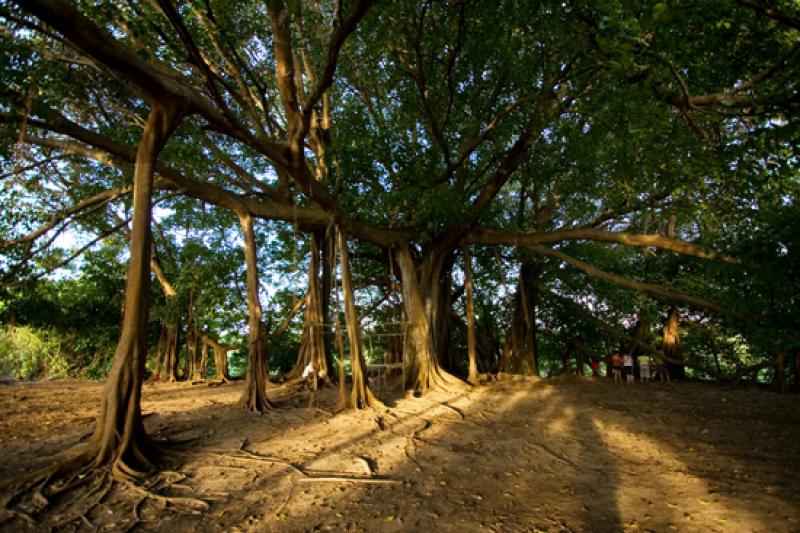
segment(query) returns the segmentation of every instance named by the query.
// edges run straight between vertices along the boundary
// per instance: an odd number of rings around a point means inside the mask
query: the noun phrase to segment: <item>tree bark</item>
[[[537,341],[535,329],[535,319],[534,300],[532,296],[535,280],[531,280],[535,274],[533,268],[528,263],[522,262],[520,268],[520,272],[516,293],[514,297],[511,320],[506,339],[506,345],[501,360],[500,369],[505,372],[526,375],[538,375],[538,368]]]
[[[199,366],[197,356],[198,333],[193,311],[192,299],[190,294],[189,304],[187,313],[188,317],[185,362],[185,379],[197,382],[200,378]]]
[[[406,343],[403,350],[406,380],[405,386],[419,392],[426,391],[435,387],[447,389],[460,384],[458,379],[445,371],[439,366],[431,324],[438,323],[437,316],[428,316],[435,314],[437,299],[439,295],[438,283],[425,283],[425,287],[421,286],[420,278],[428,280],[437,279],[435,260],[429,257],[422,265],[422,275],[418,277],[415,262],[408,244],[395,249],[395,254],[401,275],[403,302],[408,323]]]
[[[310,364],[318,378],[325,382],[329,382],[329,368],[326,354],[323,330],[325,323],[322,294],[319,277],[320,251],[319,245],[320,235],[314,231],[311,235],[310,257],[308,273],[308,288],[305,312],[303,336],[295,367],[287,374],[287,378],[294,379],[299,378]]]
[[[158,155],[183,116],[182,110],[162,107],[160,103],[153,103],[139,144],[134,174],[133,215],[130,245],[130,257],[127,272],[123,323],[111,370],[105,384],[101,400],[100,414],[90,444],[96,451],[94,462],[96,466],[110,464],[114,477],[128,479],[141,476],[155,469],[156,451],[143,426],[140,401],[147,347],[147,333],[149,316],[150,261],[151,249],[151,196],[155,163]]]
[[[676,307],[670,307],[665,324],[663,328],[663,339],[662,350],[667,357],[675,361],[684,361],[683,350],[679,335],[679,315]],[[681,364],[668,362],[670,375],[672,379],[685,379],[685,367]]]
[[[348,256],[346,234],[341,227],[337,227],[337,240],[341,269],[343,298],[345,306],[345,320],[347,328],[350,352],[352,379],[352,388],[348,403],[348,408],[361,409],[369,407],[378,407],[383,405],[373,394],[368,385],[365,362],[362,350],[360,334],[360,326],[355,305]]]
[[[788,392],[788,385],[785,368],[788,350],[786,348],[782,348],[777,357],[773,360],[774,376],[773,383],[779,392],[784,393]]]
[[[213,377],[217,381],[228,381],[230,378],[228,370],[228,359],[227,357],[228,347],[223,345],[206,333],[204,340],[207,345],[210,345],[214,353],[215,376]]]
[[[794,356],[795,372],[795,381],[794,385],[795,389],[795,392],[800,392],[800,348],[795,348],[793,351]]]
[[[161,370],[165,359],[167,343],[167,336],[168,334],[166,326],[162,324],[158,343],[155,356],[155,365],[151,379],[154,381],[159,381],[161,376]]]
[[[177,325],[167,325],[167,343],[164,356],[164,380],[174,382],[178,381],[178,361],[180,341],[180,322]]]
[[[239,406],[247,411],[262,412],[273,407],[266,394],[266,388],[268,380],[267,364],[265,345],[261,338],[261,331],[262,309],[259,298],[259,285],[257,261],[257,250],[252,216],[248,213],[238,213],[239,219],[243,234],[246,265],[248,317],[248,363],[246,377],[245,389],[239,400]]]
[[[465,283],[466,308],[467,330],[467,346],[469,362],[467,379],[468,383],[474,385],[478,384],[479,378],[477,364],[477,355],[475,329],[475,316],[473,292],[472,262],[468,244],[462,247],[464,261]]]
[[[198,369],[198,380],[204,380],[207,376],[208,352],[208,343],[201,338],[202,347],[201,352],[201,357]]]

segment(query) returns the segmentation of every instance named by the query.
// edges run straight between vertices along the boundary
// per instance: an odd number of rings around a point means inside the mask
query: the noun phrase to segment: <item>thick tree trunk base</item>
[[[99,445],[91,443],[77,446],[56,457],[57,462],[52,466],[0,483],[0,526],[18,530],[23,529],[22,523],[35,530],[49,530],[66,527],[82,519],[104,499],[112,488],[120,485],[142,498],[152,498],[160,503],[195,510],[207,510],[210,506],[204,501],[189,497],[172,497],[157,493],[169,484],[157,471],[140,472],[123,462],[121,452],[111,461],[105,461]],[[5,524],[20,522],[20,527]]]
[[[435,368],[421,370],[411,377],[408,384],[416,396],[432,390],[438,390],[451,393],[460,393],[470,391],[472,386],[454,375],[449,373],[437,365]]]
[[[244,411],[260,413],[268,411],[276,407],[268,398],[264,387],[253,386],[253,382],[249,382],[247,388],[238,401],[236,405]]]

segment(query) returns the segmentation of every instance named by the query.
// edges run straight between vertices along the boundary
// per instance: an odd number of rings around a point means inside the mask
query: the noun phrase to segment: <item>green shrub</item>
[[[67,376],[70,371],[70,364],[68,358],[62,353],[60,344],[55,336],[47,330],[39,330],[25,326],[6,326],[0,333],[0,373],[4,376],[11,376],[21,379],[31,379],[40,378],[59,379]]]

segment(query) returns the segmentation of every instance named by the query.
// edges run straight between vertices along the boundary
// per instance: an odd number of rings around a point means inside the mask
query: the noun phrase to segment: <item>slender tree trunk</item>
[[[319,241],[322,245],[321,254],[321,281],[320,286],[321,320],[323,324],[327,324],[321,333],[326,364],[329,373],[331,373],[335,367],[332,355],[331,338],[330,334],[325,334],[330,327],[331,321],[331,312],[330,308],[331,302],[332,278],[335,274],[334,270],[335,260],[334,255],[332,252],[335,245],[332,232],[323,231],[319,233]]]
[[[201,352],[201,356],[200,363],[198,369],[198,380],[204,380],[207,375],[208,353],[208,343],[201,338],[202,347]]]
[[[264,344],[261,340],[261,329],[262,309],[259,298],[259,285],[257,261],[257,250],[252,216],[248,213],[239,213],[239,219],[243,234],[246,265],[248,316],[248,363],[246,377],[245,389],[239,401],[239,406],[248,411],[261,412],[269,410],[272,406],[267,397],[266,390],[268,379],[266,354]]]
[[[794,384],[796,392],[800,392],[800,348],[795,348],[793,351],[794,356],[795,370],[795,382]]]
[[[477,385],[479,380],[477,362],[477,354],[475,330],[475,316],[473,292],[472,262],[468,245],[464,245],[462,249],[463,253],[465,278],[466,313],[467,323],[467,345],[469,361],[468,374],[467,380],[470,384]]]
[[[366,373],[366,365],[363,355],[360,334],[360,326],[357,315],[352,286],[347,248],[346,235],[342,227],[337,227],[337,238],[341,269],[343,298],[345,306],[345,319],[347,328],[350,351],[352,378],[352,388],[348,404],[350,408],[360,409],[370,407],[382,406],[369,388]]]
[[[182,117],[182,113],[174,109],[166,109],[155,103],[151,108],[138,149],[134,173],[133,216],[130,245],[130,257],[126,276],[125,311],[121,332],[111,369],[102,393],[100,412],[91,441],[92,448],[96,450],[95,465],[111,464],[114,477],[126,479],[139,477],[155,468],[155,449],[145,431],[141,414],[141,393],[147,349],[147,334],[149,318],[150,259],[151,251],[151,198],[154,168],[158,155]]]
[[[323,329],[325,323],[321,290],[319,278],[320,251],[319,244],[319,236],[315,231],[311,236],[311,246],[308,276],[308,291],[305,312],[303,337],[298,355],[298,359],[295,366],[286,376],[290,379],[299,378],[310,364],[318,377],[325,382],[329,382],[329,369],[325,349]]]
[[[196,381],[200,380],[200,372],[197,351],[197,346],[199,338],[195,323],[192,316],[192,321],[190,325],[187,329],[186,356],[187,378],[192,381]]]
[[[162,324],[155,358],[155,367],[152,376],[152,381],[159,381],[161,377],[161,369],[166,357],[167,337],[168,334],[166,326]]]
[[[194,314],[193,297],[193,292],[190,291],[187,309],[188,322],[187,329],[186,356],[186,378],[192,381],[197,381],[202,380],[198,358],[198,343],[201,341]]]
[[[539,351],[537,326],[536,323],[537,309],[539,298],[539,293],[537,289],[533,288],[530,295],[530,324],[526,339],[531,352],[532,372],[534,376],[539,376],[539,363],[538,359]]]
[[[178,360],[180,341],[180,324],[167,327],[167,344],[165,354],[164,372],[165,372],[164,378],[166,381],[175,382],[178,380]]]
[[[341,325],[341,320],[337,312],[336,321],[336,329],[335,333],[338,356],[338,393],[339,397],[338,404],[339,409],[345,409],[347,406],[346,383],[345,357],[344,352],[344,337]]]
[[[774,372],[774,384],[778,391],[785,394],[788,390],[788,385],[785,368],[788,349],[784,348],[780,350],[778,355],[774,360],[773,364]]]

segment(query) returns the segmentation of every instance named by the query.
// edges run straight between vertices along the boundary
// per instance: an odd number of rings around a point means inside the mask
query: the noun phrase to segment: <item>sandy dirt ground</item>
[[[105,530],[132,531],[420,531],[733,531],[800,532],[800,397],[752,389],[734,389],[698,383],[616,385],[601,378],[507,379],[466,391],[397,398],[388,410],[335,413],[336,390],[322,391],[318,408],[308,409],[308,395],[283,385],[269,392],[280,408],[263,415],[244,413],[234,407],[243,385],[146,384],[143,405],[147,430],[157,441],[193,440],[165,460],[165,472],[155,488],[173,501],[154,499],[130,487],[116,485],[95,494],[103,499],[87,510],[79,490],[29,524],[20,515],[0,514],[2,530]],[[68,382],[0,385],[0,480],[52,463],[52,456],[88,438],[99,403],[100,384]]]

